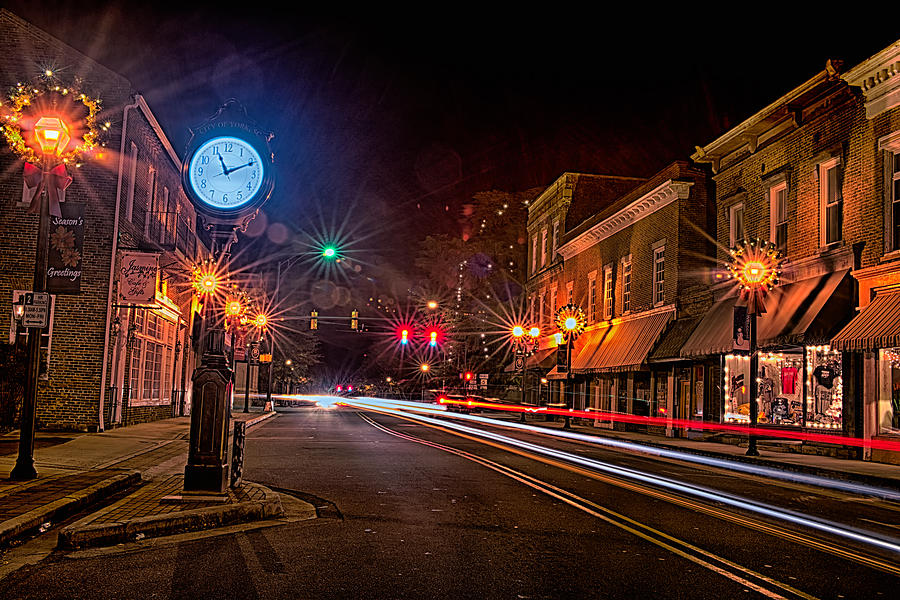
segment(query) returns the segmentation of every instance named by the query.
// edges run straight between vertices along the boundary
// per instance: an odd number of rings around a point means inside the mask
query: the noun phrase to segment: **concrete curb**
[[[141,472],[133,470],[109,477],[103,481],[86,488],[79,490],[48,504],[41,506],[19,516],[0,523],[0,546],[5,543],[39,527],[44,523],[58,521],[105,497],[124,489],[138,485],[141,481]]]
[[[227,525],[283,516],[284,512],[279,495],[263,485],[249,483],[244,485],[251,485],[262,489],[266,495],[263,500],[202,508],[139,518],[121,522],[94,524],[82,527],[72,526],[63,529],[58,535],[58,549],[80,549],[90,547],[106,546],[149,538],[223,527]]]
[[[252,419],[245,420],[245,425],[248,429],[268,419],[276,416],[278,412],[270,411]]]

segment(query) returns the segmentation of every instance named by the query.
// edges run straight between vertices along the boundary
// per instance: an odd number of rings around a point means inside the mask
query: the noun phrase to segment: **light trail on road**
[[[362,400],[373,406],[413,411],[419,413],[444,416],[456,419],[504,427],[564,439],[646,454],[769,478],[855,494],[876,497],[882,499],[900,502],[900,492],[856,482],[832,479],[811,474],[783,470],[765,466],[706,456],[595,435],[590,435],[556,429],[552,429],[474,415],[447,412],[446,407],[442,405],[432,405],[416,402],[374,398],[370,397],[350,399],[330,396],[331,402],[360,406]]]
[[[556,459],[565,463],[583,466],[591,470],[669,490],[707,501],[720,503],[737,509],[754,513],[885,550],[900,556],[900,543],[892,538],[883,537],[867,532],[851,529],[838,524],[734,495],[687,483],[584,457],[450,421],[436,419],[393,406],[393,401],[368,398],[343,398],[342,402],[350,406],[376,411],[474,437],[493,441],[505,446]],[[860,559],[848,551],[837,552],[818,541],[808,540],[808,545],[868,564],[875,565],[880,569],[900,575],[900,567],[872,559]]]

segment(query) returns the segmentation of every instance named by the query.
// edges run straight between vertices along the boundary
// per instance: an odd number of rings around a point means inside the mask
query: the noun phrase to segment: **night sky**
[[[547,186],[565,171],[648,177],[675,159],[688,159],[695,145],[702,146],[824,68],[827,58],[840,58],[850,67],[900,38],[896,27],[868,20],[858,28],[820,10],[759,14],[758,20],[736,19],[714,10],[660,14],[647,5],[632,13],[622,9],[589,12],[545,6],[546,13],[506,12],[459,4],[433,5],[402,13],[355,12],[342,16],[305,15],[264,2],[205,4],[46,2],[5,2],[8,9],[127,77],[146,99],[176,148],[182,154],[192,125],[199,124],[227,98],[237,97],[263,127],[273,131],[279,182],[266,210],[268,223],[283,222],[291,233],[308,229],[310,218],[320,231],[341,228],[368,260],[375,279],[410,271],[415,242],[428,232],[458,233],[459,207],[477,191],[495,189],[515,191]]]

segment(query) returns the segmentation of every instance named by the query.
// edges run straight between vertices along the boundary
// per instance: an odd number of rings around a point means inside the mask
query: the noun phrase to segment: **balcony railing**
[[[145,238],[149,245],[167,250],[179,250],[186,256],[192,258],[196,255],[197,238],[188,220],[182,213],[170,211],[163,212],[148,212],[146,217]]]

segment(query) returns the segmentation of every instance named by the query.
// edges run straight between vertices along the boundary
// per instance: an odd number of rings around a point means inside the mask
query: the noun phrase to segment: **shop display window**
[[[794,425],[798,426],[802,424],[803,399],[803,383],[802,379],[803,359],[802,353],[777,352],[761,352],[759,358],[758,391],[758,423],[763,424]]]
[[[807,356],[807,383],[806,426],[815,428],[838,429],[842,428],[842,376],[841,353],[833,350],[828,346],[811,346],[806,348]]]
[[[749,423],[750,418],[749,391],[749,356],[743,355],[727,355],[725,359],[724,378],[725,422]]]
[[[878,380],[878,413],[879,433],[887,433],[900,434],[900,348],[879,349],[877,374]]]

